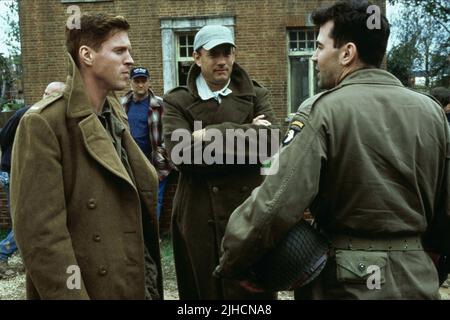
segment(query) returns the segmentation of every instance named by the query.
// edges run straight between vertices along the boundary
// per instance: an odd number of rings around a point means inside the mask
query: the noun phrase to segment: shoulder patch
[[[50,105],[54,102],[58,100],[63,97],[63,93],[61,92],[59,93],[55,93],[39,101],[33,105],[29,108],[28,112],[32,112],[39,113],[44,109]]]
[[[295,114],[291,122],[284,138],[282,142],[282,146],[285,146],[289,144],[294,139],[296,135],[300,133],[305,125],[306,121],[306,118],[301,115],[297,113],[298,114]]]

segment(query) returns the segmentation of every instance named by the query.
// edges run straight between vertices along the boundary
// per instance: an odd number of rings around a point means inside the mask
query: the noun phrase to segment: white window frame
[[[194,61],[193,56],[180,56],[180,48],[181,46],[180,39],[181,35],[186,37],[187,44],[188,42],[188,36],[192,35],[194,38],[195,34],[196,33],[190,32],[181,32],[176,34],[176,73],[178,76],[179,72],[179,62],[184,62],[189,61],[187,62],[192,62]],[[177,75],[176,79],[177,83],[177,86],[179,86],[179,79]],[[189,45],[188,43],[186,47],[190,46]]]
[[[164,93],[178,86],[178,59],[179,55],[177,34],[186,33],[197,31],[206,25],[222,25],[228,27],[231,31],[234,38],[235,16],[218,16],[213,17],[195,17],[173,18],[162,18],[160,21],[162,44],[163,66]]]
[[[288,56],[287,83],[288,87],[287,94],[288,94],[287,101],[287,121],[295,114],[295,109],[292,113],[293,106],[291,104],[291,75],[290,77],[291,64],[290,57],[309,57],[308,73],[309,91],[309,97],[311,97],[315,94],[314,89],[315,89],[314,76],[314,63],[311,59],[317,47],[317,38],[318,30],[308,27],[302,27],[304,28],[292,29],[288,29],[286,33],[286,39]],[[290,40],[289,33],[294,31],[301,32],[314,31],[315,38],[314,41],[314,48],[302,51],[290,51]],[[305,41],[309,41],[307,37],[305,37]],[[299,106],[295,106],[296,109]]]

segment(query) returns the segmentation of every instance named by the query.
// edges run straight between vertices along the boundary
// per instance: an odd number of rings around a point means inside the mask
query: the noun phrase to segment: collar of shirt
[[[196,80],[197,90],[199,95],[201,99],[205,101],[210,99],[213,98],[218,101],[219,105],[221,102],[221,96],[226,96],[232,93],[232,90],[228,88],[231,80],[230,78],[228,82],[221,90],[215,91],[213,92],[209,87],[206,82],[206,81],[201,73],[197,78]]]
[[[139,103],[145,100],[146,98],[147,100],[149,95],[147,91],[147,94],[142,98],[138,100],[136,99],[134,94],[131,94],[131,100],[135,103]]]

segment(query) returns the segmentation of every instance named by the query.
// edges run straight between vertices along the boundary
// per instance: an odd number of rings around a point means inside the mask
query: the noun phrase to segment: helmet
[[[325,266],[327,260],[329,245],[327,239],[314,228],[309,223],[303,219],[290,230],[285,238],[273,249],[254,265],[251,271],[257,284],[262,288],[269,291],[278,291],[293,290],[309,283],[318,276]]]

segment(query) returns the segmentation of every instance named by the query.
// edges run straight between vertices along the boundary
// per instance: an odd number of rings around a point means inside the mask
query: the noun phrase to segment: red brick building
[[[315,92],[314,67],[309,59],[315,48],[316,31],[310,21],[310,13],[335,1],[317,0],[146,0],[20,0],[20,24],[22,39],[22,55],[24,75],[23,85],[26,103],[31,103],[39,99],[47,83],[58,80],[65,81],[66,67],[64,40],[64,30],[67,21],[76,11],[68,7],[76,5],[82,13],[102,12],[126,16],[131,26],[130,35],[135,63],[149,68],[153,89],[160,95],[185,81],[186,72],[192,60],[191,55],[194,36],[196,31],[206,24],[220,24],[228,26],[233,32],[237,47],[237,60],[249,73],[253,78],[270,90],[270,99],[280,121],[283,125],[289,114],[295,111],[300,103]],[[385,12],[385,1],[373,1],[380,5]]]

